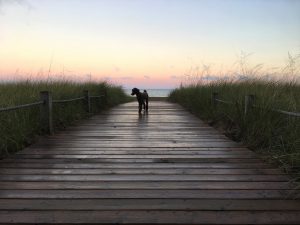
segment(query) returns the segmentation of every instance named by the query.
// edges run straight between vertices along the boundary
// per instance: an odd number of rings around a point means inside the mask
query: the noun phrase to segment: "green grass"
[[[232,81],[221,81],[215,82],[205,85],[201,84],[188,86],[179,88],[170,93],[169,100],[180,104],[201,118],[213,125],[222,128],[230,138],[236,141],[242,142],[251,148],[274,160],[289,171],[300,173],[300,118],[293,117],[280,114],[271,110],[272,108],[295,112],[300,112],[300,85],[294,82],[287,83],[279,82],[268,82],[257,79],[242,82]],[[244,96],[250,94],[255,94],[255,103],[259,108],[252,108],[246,117],[244,114]],[[219,92],[219,99],[229,101],[235,103],[232,105],[228,105],[220,103],[215,108],[211,101],[211,96],[213,92]]]
[[[68,81],[49,81],[51,82],[43,81],[39,82],[23,81],[22,82],[8,83],[0,83],[0,108],[19,105],[39,101],[39,95],[40,91],[51,91],[54,100],[75,98],[83,96],[83,90],[89,90],[91,95],[101,95],[107,92],[107,102],[102,99],[94,98],[91,100],[92,104],[92,112],[96,113],[106,108],[128,101],[128,97],[121,87],[111,85],[104,82],[100,83],[79,83]],[[4,112],[0,112],[0,156],[4,157],[15,152],[36,141],[39,135],[44,135],[43,127],[41,127],[40,118],[40,106],[34,106],[33,108],[21,109],[13,111]],[[89,116],[86,112],[82,101],[75,101],[77,102],[63,103],[57,103],[53,105],[53,117],[55,130],[60,130],[73,123],[78,120],[85,118]]]

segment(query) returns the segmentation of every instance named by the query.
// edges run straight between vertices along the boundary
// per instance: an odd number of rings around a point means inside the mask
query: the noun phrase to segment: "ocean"
[[[147,90],[149,97],[167,97],[172,90],[173,89],[147,89]],[[131,93],[131,89],[125,89],[125,91],[129,96]],[[142,92],[143,90],[144,89],[139,90]]]

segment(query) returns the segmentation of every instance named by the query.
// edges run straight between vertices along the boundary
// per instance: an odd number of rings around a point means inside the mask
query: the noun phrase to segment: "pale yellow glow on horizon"
[[[286,63],[288,51],[294,55],[299,54],[299,30],[291,25],[297,16],[296,12],[290,13],[294,7],[287,3],[285,14],[295,16],[283,21],[285,25],[277,26],[282,20],[277,19],[278,14],[268,14],[262,9],[258,10],[257,3],[268,9],[274,5],[264,2],[238,1],[218,2],[226,7],[235,7],[236,11],[232,16],[208,1],[185,1],[174,4],[174,9],[169,9],[167,4],[159,1],[159,7],[144,1],[137,7],[120,10],[116,5],[123,4],[123,1],[79,1],[74,5],[70,6],[71,1],[46,1],[28,0],[37,8],[29,12],[16,4],[9,4],[0,15],[0,80],[17,74],[42,78],[50,76],[72,77],[76,79],[89,79],[87,78],[110,80],[117,83],[131,86],[135,84],[148,85],[174,86],[180,84],[180,77],[189,73],[203,72],[205,65],[209,67],[209,73],[213,75],[222,75],[239,69],[238,61],[241,50],[254,53],[247,61],[249,67],[254,67],[258,64],[264,64],[265,69],[276,67],[282,68]],[[175,10],[167,15],[164,10]],[[282,6],[275,6],[276,10],[282,10]],[[269,20],[262,21],[261,19],[270,16]],[[239,16],[243,11],[245,18]],[[288,31],[282,31],[278,28],[284,28]],[[251,15],[257,13],[256,18]],[[163,11],[160,7],[166,7]]]

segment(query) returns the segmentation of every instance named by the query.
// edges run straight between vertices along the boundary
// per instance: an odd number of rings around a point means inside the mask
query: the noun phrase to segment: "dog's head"
[[[140,92],[138,88],[133,88],[132,91],[131,95],[135,95],[139,93]]]

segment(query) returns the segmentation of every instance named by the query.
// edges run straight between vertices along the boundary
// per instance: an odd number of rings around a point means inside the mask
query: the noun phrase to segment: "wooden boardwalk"
[[[290,180],[281,171],[265,163],[248,149],[228,139],[213,128],[208,126],[197,118],[175,104],[164,102],[151,102],[149,114],[137,115],[137,102],[118,106],[100,115],[95,116],[51,137],[44,138],[34,145],[22,151],[13,157],[0,161],[0,224],[22,223],[27,224],[282,224],[300,224],[300,200],[296,200],[300,193],[293,191],[294,186],[288,182]]]

